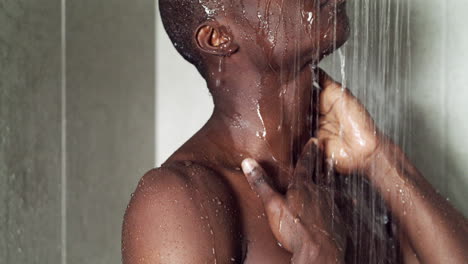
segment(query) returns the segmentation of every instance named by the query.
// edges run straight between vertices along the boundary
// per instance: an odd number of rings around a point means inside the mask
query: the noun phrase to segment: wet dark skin
[[[278,0],[252,1],[244,0],[242,5],[228,5],[214,18],[198,27],[192,38],[207,64],[204,75],[213,97],[215,109],[208,123],[167,160],[162,166],[147,173],[141,180],[131,200],[124,219],[122,243],[123,263],[345,263],[346,243],[339,213],[330,200],[327,188],[312,184],[309,165],[316,159],[320,149],[336,171],[343,173],[362,171],[383,197],[403,231],[401,237],[405,263],[466,263],[468,259],[468,225],[466,219],[445,201],[415,169],[399,148],[377,130],[370,116],[360,102],[323,72],[310,70],[310,65],[315,65],[326,55],[345,42],[348,34],[348,24],[343,1],[327,1],[291,2]],[[311,108],[320,111],[320,120],[316,125],[317,133],[312,138]],[[322,89],[316,106],[312,104],[313,80],[318,81]],[[257,10],[269,10],[268,15],[263,14],[264,24],[258,16]]]

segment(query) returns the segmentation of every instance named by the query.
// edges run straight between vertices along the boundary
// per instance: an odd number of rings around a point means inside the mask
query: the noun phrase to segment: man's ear
[[[198,48],[203,52],[206,53],[219,56],[230,56],[238,50],[239,46],[233,42],[233,37],[227,30],[224,26],[220,25],[213,21],[212,21],[201,24],[198,28],[195,35],[196,40]]]

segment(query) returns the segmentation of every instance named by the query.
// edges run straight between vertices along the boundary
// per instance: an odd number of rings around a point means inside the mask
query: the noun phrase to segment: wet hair
[[[159,0],[159,8],[164,27],[175,48],[184,58],[186,60],[195,66],[202,75],[204,71],[204,65],[202,57],[196,46],[194,39],[194,33],[198,26],[208,19],[207,15],[202,5],[199,0]]]

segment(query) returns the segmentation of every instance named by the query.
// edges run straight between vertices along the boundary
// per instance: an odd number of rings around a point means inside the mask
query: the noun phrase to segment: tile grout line
[[[66,105],[67,101],[66,94],[66,45],[66,0],[61,0],[61,264],[67,264],[67,191],[67,145],[67,109]]]

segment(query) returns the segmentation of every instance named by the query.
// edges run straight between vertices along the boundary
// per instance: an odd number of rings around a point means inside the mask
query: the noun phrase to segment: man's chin
[[[329,43],[326,48],[322,51],[322,56],[321,54],[320,60],[334,52],[340,48],[347,42],[350,37],[350,31],[349,20],[345,13],[343,18],[339,20],[339,24],[337,26],[336,37],[335,37],[331,39],[335,39]]]

